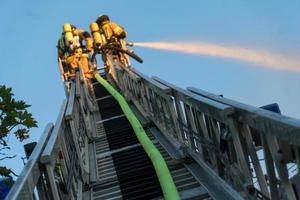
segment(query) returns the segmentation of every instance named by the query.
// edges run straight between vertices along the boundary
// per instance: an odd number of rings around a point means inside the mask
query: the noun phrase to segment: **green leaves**
[[[12,171],[10,171],[12,170],[5,167],[0,166],[0,174],[3,176],[9,177]]]
[[[27,111],[27,108],[31,106],[25,103],[27,102],[20,100],[18,101],[13,98],[14,94],[12,93],[12,89],[7,87],[4,85],[0,85],[0,151],[6,148],[2,147],[8,147],[8,142],[7,144],[6,137],[10,134],[14,134],[19,141],[23,141],[29,137],[29,130],[34,127],[37,127],[37,121],[33,118],[32,114]],[[0,166],[0,175],[7,176],[11,173],[11,170]],[[5,156],[4,158],[11,158],[13,157]],[[1,155],[7,155],[2,153],[1,153]]]
[[[25,101],[18,101],[13,98],[12,88],[7,88],[3,85],[4,86],[0,86],[0,139],[6,137],[9,133],[13,132],[20,141],[22,141],[27,138],[28,138],[28,133],[30,128],[35,127],[37,127],[37,121],[34,120],[31,113],[28,113],[27,108],[31,106],[27,104],[26,105]]]

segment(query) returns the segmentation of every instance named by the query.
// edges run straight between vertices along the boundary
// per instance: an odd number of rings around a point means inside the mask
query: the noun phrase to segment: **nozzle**
[[[127,46],[133,47],[134,45],[134,43],[132,42],[128,42],[127,40],[126,45]]]

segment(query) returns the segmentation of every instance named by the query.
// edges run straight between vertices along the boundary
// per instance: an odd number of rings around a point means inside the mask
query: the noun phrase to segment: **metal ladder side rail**
[[[154,123],[165,136],[176,148],[180,152],[184,148],[188,148],[195,145],[189,130],[191,130],[187,123],[186,113],[185,113],[180,109],[184,108],[184,103],[191,99],[191,96],[184,96],[184,94],[180,94],[176,97],[172,96],[172,89],[152,79],[147,77],[133,68],[131,68],[134,72],[140,76],[140,80],[137,84],[125,85],[121,86],[126,89],[128,94],[130,94],[129,98],[135,105],[138,109],[141,108],[144,110],[138,110],[142,113],[146,113],[145,117]],[[207,99],[202,99],[203,103],[197,106],[204,109],[207,114],[211,115],[214,113],[222,113],[217,115],[218,119],[224,121],[223,117],[232,112],[231,107],[218,103],[213,102]],[[226,190],[232,186],[224,182],[217,182],[219,188],[223,188],[224,196],[228,196],[232,199],[241,199],[242,197],[236,192],[232,190]],[[131,79],[131,76],[122,70],[116,69],[119,80]],[[175,104],[175,98],[180,98],[181,103]],[[209,191],[212,197],[214,195],[214,191]],[[179,121],[176,117],[181,114],[181,118]],[[137,102],[143,105],[136,106]],[[211,140],[207,140],[208,143],[211,144]],[[210,175],[216,177],[216,173]],[[135,82],[134,80],[125,82]],[[204,187],[205,187],[205,183],[201,183]],[[130,90],[134,90],[136,92],[131,92]],[[217,192],[221,191],[218,188]],[[195,97],[197,95],[191,95]],[[186,150],[185,153],[189,153]]]
[[[43,163],[41,159],[45,151],[48,151],[49,146],[55,146],[55,141],[53,139],[58,133],[61,126],[66,108],[67,102],[68,101],[64,100],[57,118],[55,125],[50,125],[51,129],[47,126],[46,130],[41,137],[40,142],[34,149],[32,155],[30,156],[28,161],[21,173],[21,176],[16,181],[17,184],[14,184],[12,188],[6,198],[8,200],[19,200],[23,199],[28,200],[32,200],[36,198],[34,192],[35,189],[37,189],[38,196],[43,199],[56,199],[50,191],[51,181],[50,179],[54,180],[54,176],[49,178],[47,174],[47,169],[46,164]],[[38,182],[34,179],[42,179],[39,181],[40,187],[38,188]],[[28,194],[24,194],[25,191]]]
[[[129,100],[133,102],[138,109],[151,121],[177,146],[181,144],[182,148],[187,156],[192,157],[196,160],[199,159],[208,167],[212,169],[215,173],[209,176],[217,175],[225,180],[229,187],[233,186],[235,190],[239,191],[241,195],[254,198],[262,194],[264,198],[276,198],[279,194],[279,185],[280,183],[283,197],[290,199],[295,199],[295,195],[290,180],[288,179],[287,164],[293,162],[300,163],[298,152],[300,141],[299,133],[300,131],[300,121],[284,116],[260,109],[249,106],[245,110],[240,102],[233,104],[227,101],[222,101],[223,98],[216,95],[212,98],[206,93],[203,94],[189,88],[190,91],[182,89],[155,77],[151,78],[147,77],[133,68],[129,69],[141,78],[138,81],[123,69],[115,67],[117,83],[123,83],[119,87],[122,93],[126,93]],[[258,158],[257,148],[263,149],[265,153],[265,163],[261,163]],[[279,182],[271,181],[268,185],[262,170],[264,164],[267,165],[267,175],[270,180],[279,180]],[[257,175],[258,183],[258,187],[254,185],[254,179],[251,169]],[[292,158],[291,148],[297,153],[296,158]],[[294,145],[286,145],[285,147],[283,142],[287,142]],[[279,176],[274,175],[276,169]],[[257,141],[261,143],[256,145]]]
[[[35,189],[40,199],[52,199],[56,200],[63,199],[82,199],[83,185],[89,182],[89,172],[88,139],[87,124],[89,115],[83,112],[81,103],[86,104],[87,98],[84,86],[84,82],[79,82],[79,74],[77,73],[76,81],[71,83],[67,98],[62,105],[57,119],[55,125],[49,124],[46,128],[22,172],[20,176],[12,188],[6,199],[23,199],[27,200],[35,199]]]
[[[77,73],[75,81],[71,83],[71,88],[69,94],[67,106],[60,124],[58,124],[57,133],[52,135],[52,145],[48,144],[41,158],[41,162],[46,165],[47,176],[50,184],[51,194],[53,195],[53,199],[80,199],[83,195],[83,184],[89,184],[89,167],[88,146],[89,126],[88,121],[90,116],[86,114],[82,108],[82,101],[86,104],[87,92],[84,92],[84,82],[80,81],[80,84],[78,84],[80,74]],[[89,110],[85,111],[89,113]]]
[[[5,199],[10,200],[17,200],[26,199],[31,200],[35,199],[34,194],[34,189],[38,187],[38,194],[40,199],[45,199],[46,195],[44,190],[45,184],[44,186],[43,176],[44,170],[40,167],[39,160],[41,155],[48,141],[53,129],[54,125],[52,123],[48,123],[38,142],[21,173],[11,189]]]

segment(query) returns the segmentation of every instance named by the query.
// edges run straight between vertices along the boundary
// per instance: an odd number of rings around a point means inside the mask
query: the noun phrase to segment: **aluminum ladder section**
[[[157,77],[148,77],[132,67],[125,66],[112,56],[108,57],[110,69],[110,77],[126,98],[128,102],[131,102],[141,115],[146,119],[147,123],[159,130],[158,138],[169,144],[170,154],[175,159],[190,160],[184,164],[207,191],[212,198],[219,199],[239,199],[243,198],[258,199],[295,199],[299,196],[300,186],[297,180],[297,175],[289,174],[288,169],[292,168],[298,174],[300,159],[299,153],[300,139],[300,120],[292,118],[260,108],[247,105],[192,87],[182,89]]]
[[[86,199],[89,195],[88,189],[90,169],[89,156],[89,141],[94,137],[92,128],[91,117],[97,107],[93,106],[91,101],[87,94],[88,93],[85,81],[79,71],[76,75],[76,81],[68,83],[66,85],[67,100],[64,100],[55,124],[50,123],[46,126],[45,130],[33,151],[20,175],[13,186],[6,198],[8,200],[19,200],[50,199],[58,200],[61,199]]]
[[[88,95],[87,87],[82,75],[78,73],[75,81],[68,86],[67,99],[64,101],[55,124],[48,124],[20,176],[6,198],[9,199],[87,199],[162,199],[162,194],[155,173],[148,158],[134,136],[132,129],[115,101],[96,84],[95,87],[97,103],[99,107],[99,111],[93,105]],[[167,162],[179,191],[182,199],[205,199],[209,197],[206,191],[184,166],[182,163],[174,161],[152,134],[147,132],[155,145],[160,150]]]
[[[120,107],[113,98],[99,83],[95,82],[94,85],[96,99],[99,109],[99,114],[96,121],[97,133],[97,137],[95,141],[95,157],[97,161],[97,179],[93,185],[93,199],[162,199],[162,194],[159,187],[155,172],[152,168],[151,163],[143,151],[125,117]],[[181,162],[172,159],[168,153],[150,131],[147,131],[149,137],[162,154],[167,163],[182,199],[206,199],[210,197],[207,192],[184,166]]]
[[[259,199],[296,199],[298,194],[294,188],[298,186],[288,172],[288,168],[292,165],[298,170],[300,159],[299,155],[300,135],[300,121],[275,113],[243,104],[196,88],[190,87],[184,90],[156,77],[149,78],[133,68],[124,67],[115,60],[110,60],[112,73],[108,75],[115,85],[131,104],[132,108],[144,126],[153,142],[165,157],[179,191],[182,198],[240,199],[244,198]],[[35,199],[37,195],[41,199],[92,199],[102,195],[102,191],[117,198],[123,198],[125,187],[118,175],[123,173],[122,169],[131,169],[123,159],[131,158],[130,153],[124,156],[117,155],[139,149],[139,144],[128,142],[124,133],[124,140],[118,141],[127,145],[111,149],[114,145],[108,141],[118,142],[108,130],[130,130],[123,122],[119,122],[120,126],[109,125],[112,120],[125,120],[119,110],[104,109],[99,106],[99,111],[93,105],[88,97],[85,82],[81,75],[77,74],[76,81],[71,83],[67,98],[63,103],[56,123],[48,125],[22,172],[8,195],[6,199]],[[97,96],[97,102],[109,100],[109,95]],[[107,101],[107,106],[117,107],[113,101]],[[112,187],[100,188],[105,184],[112,184]],[[123,164],[120,170],[116,167],[116,163]],[[137,158],[137,163],[143,167],[144,162],[139,163]],[[128,191],[131,191],[133,185],[129,185]],[[155,193],[150,187],[149,194]],[[133,155],[143,155],[138,153],[134,151]],[[107,118],[101,117],[107,114]],[[265,165],[266,171],[262,171]]]

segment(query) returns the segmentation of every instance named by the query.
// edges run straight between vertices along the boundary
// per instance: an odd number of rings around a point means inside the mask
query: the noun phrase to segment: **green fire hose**
[[[146,152],[151,160],[154,167],[159,180],[160,185],[162,189],[165,200],[180,200],[179,194],[173,180],[165,161],[160,153],[148,137],[145,132],[142,126],[130,108],[123,96],[117,91],[104,79],[98,74],[96,74],[95,77],[100,84],[105,87],[105,88],[118,102],[134,130],[135,133],[139,141],[143,148]]]

